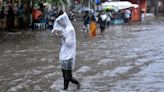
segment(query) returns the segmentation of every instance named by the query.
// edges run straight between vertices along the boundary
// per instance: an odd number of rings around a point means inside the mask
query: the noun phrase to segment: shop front
[[[132,3],[133,4],[137,4],[140,6],[137,8],[131,8],[132,13],[131,17],[131,21],[139,21],[144,20],[145,15],[146,17],[147,7],[147,0],[119,0],[122,1],[128,1]]]
[[[124,18],[124,13],[120,11],[118,12],[113,12],[111,18],[111,24],[117,25],[118,24],[124,24],[125,23]]]
[[[112,12],[111,20],[111,24],[122,24],[127,23],[131,21],[130,18],[131,20],[131,16],[134,12],[131,11],[132,9],[137,10],[137,8],[140,6],[138,4],[134,4],[128,1],[116,1],[114,2],[106,2],[102,4],[102,8],[106,10],[107,9],[112,10],[111,14]]]

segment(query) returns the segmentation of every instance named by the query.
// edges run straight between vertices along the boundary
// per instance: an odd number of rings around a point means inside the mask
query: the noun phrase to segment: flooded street
[[[74,24],[76,30],[77,38],[77,46],[76,67],[73,74],[81,83],[81,89],[76,91],[76,86],[71,83],[70,84],[67,92],[164,92],[164,27],[164,22],[152,22],[148,24],[143,25],[138,23],[130,25],[120,25],[112,26],[106,30],[104,38],[99,35],[95,38],[86,37],[85,33],[80,31],[82,25],[76,21]],[[55,34],[51,34],[50,30],[34,31],[11,33],[6,33],[3,39],[0,40],[0,92],[63,92],[63,81],[61,69],[60,64],[58,59],[58,55],[60,50],[60,40],[53,35]],[[97,30],[97,34],[99,34],[99,30]]]

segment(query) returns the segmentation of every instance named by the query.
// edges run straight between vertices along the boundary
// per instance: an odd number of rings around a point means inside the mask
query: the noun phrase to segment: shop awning
[[[117,11],[116,12],[122,9],[124,9],[132,7],[136,8],[140,5],[134,4],[130,3],[132,2],[126,1],[118,1],[116,2],[108,2],[102,3],[102,9],[106,9],[108,7],[113,7],[113,10]]]

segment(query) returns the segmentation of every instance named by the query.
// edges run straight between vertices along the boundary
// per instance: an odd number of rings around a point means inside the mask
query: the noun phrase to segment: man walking
[[[71,82],[77,85],[77,89],[80,89],[80,84],[74,77],[73,79],[72,72],[73,67],[74,69],[75,63],[76,47],[76,36],[74,28],[72,25],[72,24],[69,19],[66,13],[65,12],[59,16],[55,21],[54,26],[52,32],[53,33],[55,33],[55,35],[61,38],[61,43],[62,41],[61,48],[59,58],[61,63],[63,75],[64,81],[64,90],[67,90],[68,88],[69,82]]]

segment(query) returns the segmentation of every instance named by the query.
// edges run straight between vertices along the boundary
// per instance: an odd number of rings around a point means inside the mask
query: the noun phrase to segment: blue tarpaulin
[[[95,0],[96,4],[100,3],[101,0]]]

